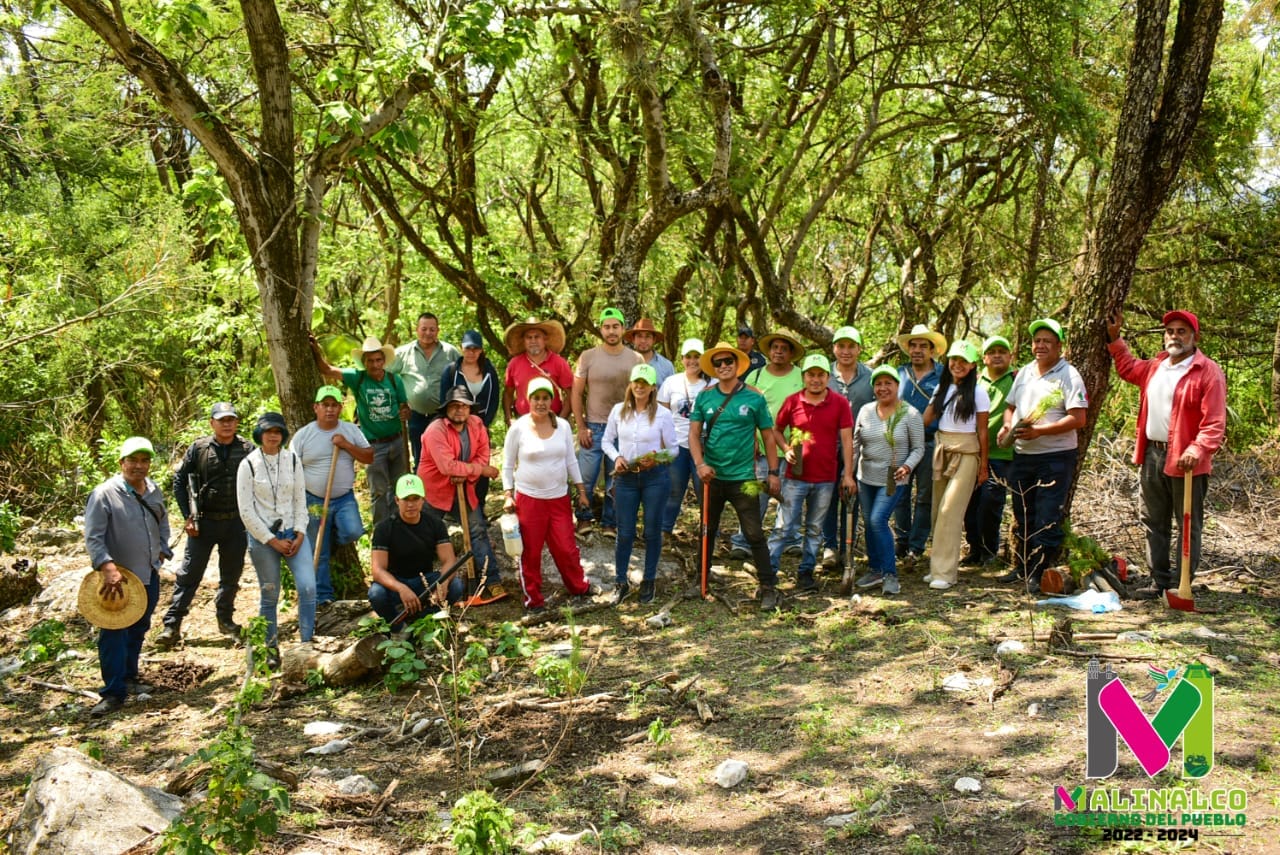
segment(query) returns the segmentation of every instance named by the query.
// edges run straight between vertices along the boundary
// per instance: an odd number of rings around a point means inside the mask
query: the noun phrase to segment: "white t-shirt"
[[[673,419],[677,445],[688,448],[689,442],[689,414],[692,410],[698,394],[710,385],[710,381],[700,375],[698,379],[692,382],[681,372],[666,379],[658,390],[658,403],[669,406]]]
[[[957,391],[957,386],[953,383],[948,387],[939,422],[939,430],[958,433],[969,432],[976,430],[977,413],[988,413],[990,409],[990,399],[986,390],[979,384],[975,389],[975,414],[968,419],[963,421],[958,420],[955,416],[953,400]]]
[[[1145,429],[1147,439],[1167,443],[1169,439],[1169,429],[1173,399],[1176,386],[1186,375],[1197,354],[1193,353],[1191,357],[1183,360],[1177,364],[1172,364],[1170,359],[1163,359],[1152,374],[1146,388],[1147,400],[1147,419]]]
[[[324,496],[334,449],[332,438],[339,431],[356,448],[366,448],[371,445],[358,427],[352,423],[340,420],[335,428],[323,431],[315,421],[303,426],[292,438],[289,448],[303,464],[306,491],[315,496]],[[330,497],[335,498],[346,495],[354,487],[355,471],[355,459],[343,449],[339,454]]]
[[[546,439],[539,437],[529,414],[519,418],[509,427],[504,446],[504,465],[502,471],[503,489],[513,489],[520,494],[540,499],[560,498],[568,493],[568,482],[581,483],[582,477],[573,445],[573,433],[566,418],[557,418],[555,432]]]

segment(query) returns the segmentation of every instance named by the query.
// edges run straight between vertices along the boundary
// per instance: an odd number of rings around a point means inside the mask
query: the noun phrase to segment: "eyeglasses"
[[[727,357],[714,358],[710,361],[712,365],[717,368],[731,365],[735,365],[737,361],[736,357],[730,356],[725,356]]]

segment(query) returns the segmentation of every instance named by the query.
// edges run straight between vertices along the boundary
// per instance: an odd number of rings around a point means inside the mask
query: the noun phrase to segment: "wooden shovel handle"
[[[318,566],[326,529],[327,517],[331,496],[332,487],[334,480],[340,449],[334,445],[326,484],[320,520],[313,557],[313,566]]]

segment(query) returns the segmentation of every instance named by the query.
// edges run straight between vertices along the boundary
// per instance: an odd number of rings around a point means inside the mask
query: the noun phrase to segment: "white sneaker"
[[[945,590],[952,587],[953,583],[940,579],[931,579],[929,582],[929,588],[936,590]]]
[[[822,553],[821,566],[828,569],[835,567],[837,563],[838,557],[836,551],[828,548],[824,548]]]

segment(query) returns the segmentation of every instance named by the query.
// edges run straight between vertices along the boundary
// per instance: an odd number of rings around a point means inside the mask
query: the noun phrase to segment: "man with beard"
[[[1121,335],[1122,315],[1118,312],[1107,322],[1108,347],[1119,377],[1141,389],[1134,463],[1140,466],[1140,517],[1146,534],[1147,562],[1152,576],[1149,586],[1134,593],[1143,598],[1154,598],[1179,585],[1175,566],[1171,561],[1171,516],[1178,519],[1179,543],[1185,535],[1178,512],[1184,504],[1184,473],[1192,472],[1190,567],[1193,578],[1200,562],[1204,504],[1213,454],[1222,446],[1226,424],[1225,379],[1220,367],[1196,347],[1199,340],[1198,318],[1188,311],[1174,310],[1163,315],[1163,352],[1146,361],[1134,357]]]
[[[652,319],[640,318],[624,335],[624,340],[644,361],[656,370],[656,386],[661,387],[665,380],[674,375],[675,369],[672,362],[656,351],[655,346],[663,341],[663,333],[655,327]]]
[[[508,596],[500,583],[499,567],[490,542],[484,511],[476,492],[476,482],[481,478],[497,478],[501,472],[490,463],[490,440],[482,419],[471,412],[474,402],[468,388],[457,386],[445,393],[444,418],[435,420],[423,434],[423,457],[417,473],[425,488],[426,503],[423,512],[444,525],[447,518],[461,522],[458,485],[462,485],[461,496],[466,503],[467,520],[475,566],[484,576],[484,591],[478,594],[473,603],[479,606]]]
[[[623,344],[624,316],[618,308],[605,308],[600,317],[601,344],[582,353],[575,372],[572,393],[572,402],[579,446],[579,465],[589,497],[603,471],[604,480],[601,525],[606,534],[616,533],[613,502],[610,490],[612,479],[603,461],[602,441],[610,412],[614,406],[622,401],[629,382],[631,369],[643,360],[640,355]],[[590,531],[594,516],[589,508],[577,512],[579,535]]]
[[[923,460],[913,471],[910,482],[903,486],[906,492],[899,500],[894,513],[897,557],[912,564],[922,556],[930,535],[932,510],[932,462],[937,424],[925,424],[925,451]],[[947,339],[923,324],[916,324],[911,331],[898,337],[899,348],[908,356],[908,363],[899,367],[899,397],[923,415],[940,381],[945,366],[935,358],[947,351]]]
[[[510,356],[505,372],[503,406],[507,424],[512,424],[517,417],[529,414],[530,408],[526,393],[529,382],[536,377],[543,377],[551,382],[554,391],[550,410],[559,416],[566,410],[566,399],[573,386],[573,372],[568,362],[561,356],[567,338],[563,327],[557,320],[541,321],[531,318],[524,322],[511,325],[503,334]]]
[[[428,424],[438,415],[441,393],[440,384],[444,369],[460,357],[459,351],[451,345],[439,340],[439,320],[432,312],[424,312],[418,316],[415,330],[416,340],[401,346],[395,350],[395,358],[386,366],[387,370],[400,376],[406,387],[410,412],[408,424],[410,445],[415,468],[421,459],[421,437]]]
[[[314,334],[309,337],[313,358],[322,377],[329,383],[344,383],[355,397],[357,418],[360,429],[374,450],[374,461],[367,467],[366,474],[372,499],[372,515],[374,528],[390,516],[394,509],[392,493],[393,485],[408,468],[403,437],[403,421],[411,417],[405,386],[399,377],[386,371],[386,364],[394,359],[395,350],[374,337],[367,337],[359,350],[352,352],[362,363],[363,369],[333,367],[327,360]]]

